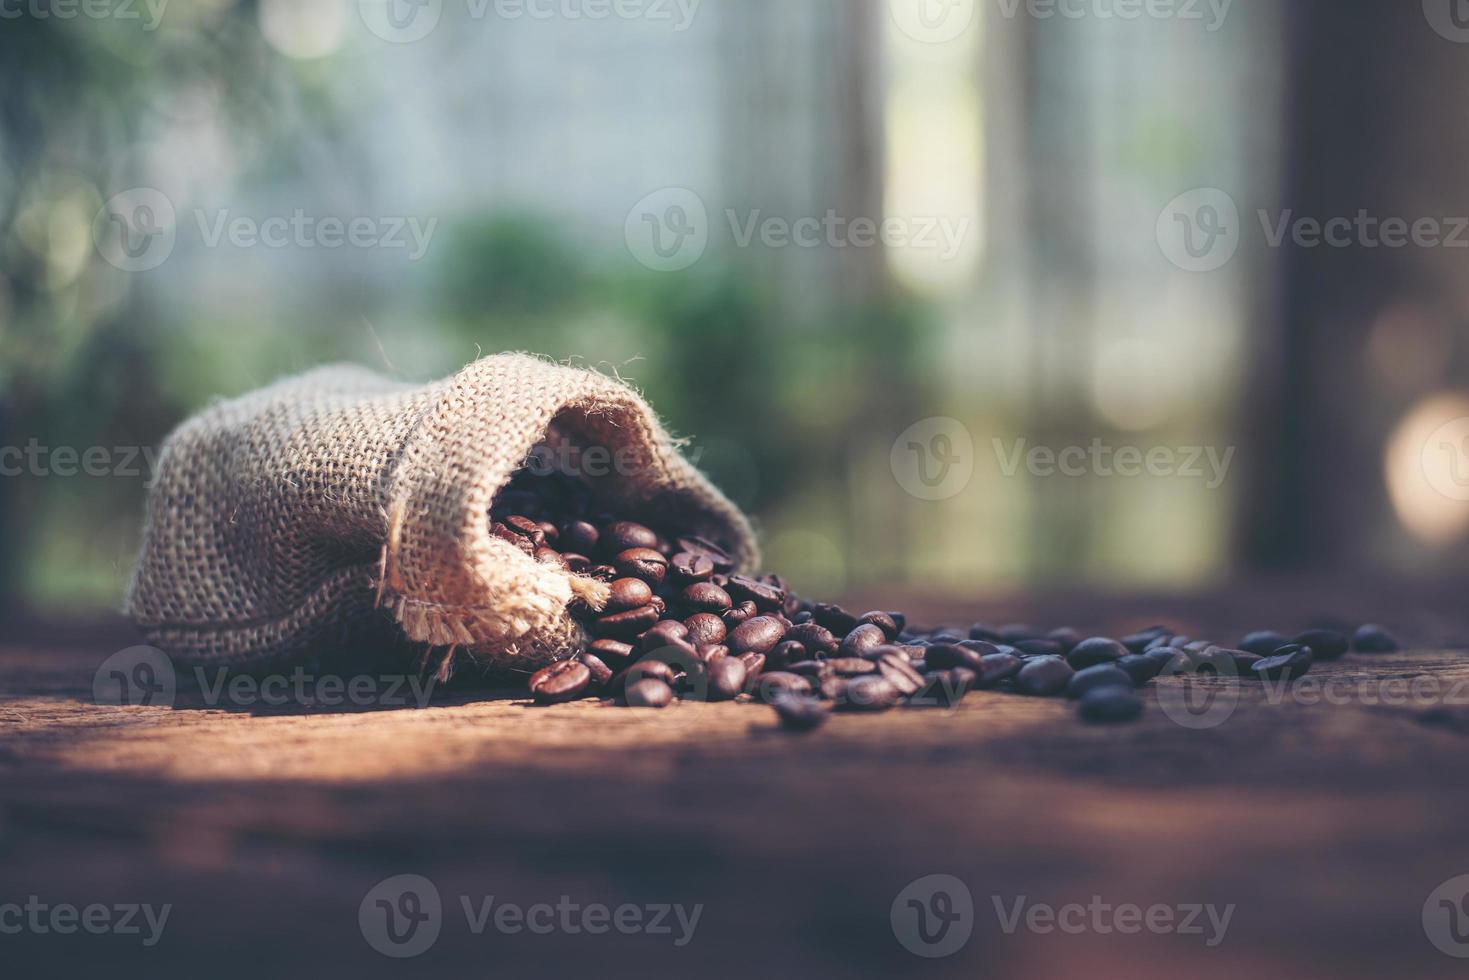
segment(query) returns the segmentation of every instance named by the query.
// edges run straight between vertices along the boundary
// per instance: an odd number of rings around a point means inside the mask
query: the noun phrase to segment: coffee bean
[[[800,643],[816,656],[828,656],[834,654],[838,649],[840,642],[830,630],[813,621],[793,625],[786,635],[786,639]]]
[[[1239,649],[1265,657],[1269,656],[1281,647],[1287,645],[1290,641],[1283,635],[1273,631],[1258,631],[1247,634],[1238,645]]]
[[[660,708],[668,707],[673,698],[673,690],[666,682],[653,678],[644,678],[627,685],[624,696],[627,707]]]
[[[590,523],[579,519],[563,524],[557,545],[564,551],[574,552],[589,556],[596,552],[599,536],[597,529]]]
[[[1067,662],[1074,670],[1081,670],[1119,660],[1129,654],[1129,648],[1116,640],[1104,637],[1092,637],[1083,640],[1076,645],[1066,657]]]
[[[1358,652],[1369,653],[1387,653],[1394,652],[1399,649],[1399,645],[1395,638],[1382,627],[1374,624],[1367,624],[1358,628],[1352,636],[1352,648]]]
[[[635,652],[634,645],[611,639],[596,639],[588,647],[589,652],[595,655],[614,668],[619,668],[626,665]]]
[[[1350,639],[1344,634],[1333,630],[1321,629],[1312,629],[1303,632],[1292,638],[1291,643],[1310,647],[1315,660],[1334,660],[1344,655],[1350,647]]]
[[[1061,657],[1037,657],[1026,662],[1015,675],[1015,688],[1019,693],[1031,696],[1046,697],[1058,695],[1063,691],[1075,672]]]
[[[784,590],[761,581],[740,575],[730,575],[726,587],[729,594],[735,601],[753,601],[759,610],[773,612],[781,610],[785,597]]]
[[[838,710],[858,712],[874,712],[886,710],[896,705],[901,697],[899,691],[888,678],[875,674],[868,674],[850,679],[846,685],[843,698],[836,705]]]
[[[728,634],[727,626],[719,616],[708,612],[700,612],[690,616],[684,622],[688,640],[696,645],[722,643]]]
[[[647,548],[629,548],[618,553],[613,563],[619,575],[638,578],[654,588],[661,584],[666,574],[668,566],[667,559],[655,550]]]
[[[983,655],[976,685],[981,688],[992,688],[1014,677],[1023,666],[1023,661],[1016,654],[1005,652],[998,652],[993,654]]]
[[[1066,693],[1068,698],[1079,699],[1092,690],[1109,686],[1120,686],[1130,690],[1134,687],[1131,676],[1125,671],[1108,663],[1085,668],[1076,672],[1067,682]]]
[[[718,615],[732,608],[731,596],[723,589],[709,581],[690,585],[680,592],[679,601],[685,608],[695,612],[706,612]]]
[[[790,663],[802,661],[808,659],[808,652],[805,646],[797,641],[783,640],[774,647],[768,654],[770,666],[779,669]]]
[[[974,640],[980,640],[996,644],[1005,642],[999,630],[986,624],[976,623],[968,629],[968,638]]]
[[[590,652],[584,651],[575,658],[586,667],[590,673],[591,688],[595,690],[601,690],[613,676],[613,671],[602,659]]]
[[[791,731],[804,732],[813,730],[825,722],[830,710],[814,698],[801,696],[785,695],[776,698],[770,703],[776,714],[782,727]]]
[[[840,643],[838,650],[842,656],[861,656],[864,652],[885,644],[888,640],[880,627],[870,624],[863,624],[852,629]]]
[[[1064,652],[1063,647],[1058,643],[1052,640],[1038,638],[1017,641],[1014,646],[1027,656],[1062,656]]]
[[[1077,711],[1084,721],[1097,724],[1122,723],[1137,719],[1143,711],[1143,703],[1130,689],[1113,686],[1094,689],[1081,698]]]
[[[786,628],[782,622],[770,616],[757,616],[746,621],[729,633],[726,641],[732,653],[737,656],[747,652],[769,653],[784,636]]]
[[[689,552],[678,552],[669,559],[669,571],[673,581],[680,586],[709,581],[714,573],[714,563],[708,556]]]
[[[559,551],[547,546],[539,546],[534,549],[533,556],[538,563],[560,568],[569,571],[571,566],[566,559]]]
[[[966,641],[966,637],[960,633],[952,630],[940,630],[932,633],[926,638],[929,643],[933,643],[960,644]]]
[[[610,585],[610,594],[603,613],[614,613],[637,608],[650,604],[653,598],[652,588],[640,578],[625,577],[614,580]]]
[[[634,638],[658,622],[658,612],[652,605],[646,605],[634,609],[601,616],[594,621],[593,628],[599,637],[626,640]]]
[[[1145,650],[1159,640],[1165,641],[1173,635],[1173,630],[1163,626],[1151,626],[1122,638],[1120,642],[1134,653],[1139,653]]]
[[[571,571],[579,574],[587,572],[591,566],[590,560],[585,556],[578,553],[570,552],[565,552],[562,557],[565,561],[566,568]]]
[[[901,653],[888,653],[876,658],[875,662],[879,673],[884,677],[904,696],[913,695],[923,686],[923,675],[913,667],[909,659]]]
[[[712,541],[696,535],[686,535],[675,538],[675,546],[678,551],[702,555],[710,559],[716,573],[729,572],[734,566],[733,559],[724,548]]]
[[[882,630],[887,642],[895,642],[901,630],[891,614],[881,611],[870,611],[861,615],[858,620],[858,625],[874,625]]]
[[[723,619],[728,629],[732,630],[751,619],[757,614],[757,610],[753,602],[746,601],[738,604],[721,614],[721,619]]]
[[[529,538],[517,533],[502,523],[496,522],[491,525],[490,531],[493,536],[512,545],[529,556],[534,554],[534,545]]]
[[[813,617],[817,623],[825,627],[838,637],[844,637],[859,625],[857,618],[836,604],[822,603],[815,603],[812,608]]]
[[[708,663],[708,696],[710,701],[722,701],[731,700],[743,691],[747,673],[745,665],[739,660],[725,655]]]
[[[643,679],[656,679],[671,687],[676,681],[676,674],[669,664],[659,659],[646,657],[635,662],[615,675],[607,684],[606,691],[614,697],[622,698],[627,687]]]
[[[907,621],[906,615],[900,611],[888,610],[887,614],[891,619],[896,627],[897,633],[894,637],[902,634],[906,627]]]
[[[1276,649],[1272,655],[1255,663],[1252,668],[1256,678],[1275,681],[1296,679],[1306,674],[1312,666],[1314,657],[1310,647],[1289,644]]]
[[[746,666],[747,680],[746,688],[749,688],[751,682],[765,671],[766,655],[758,653],[750,652],[736,657]]]
[[[773,698],[783,694],[808,695],[812,692],[812,685],[808,678],[782,671],[771,671],[760,674],[753,692],[758,700],[768,702]]]
[[[1018,646],[1021,641],[1038,638],[1041,632],[1028,624],[1012,623],[1000,627],[999,634],[1002,642],[1011,645]]]
[[[586,692],[591,682],[592,676],[588,666],[576,660],[561,660],[544,667],[532,675],[527,684],[536,703],[547,705],[569,701],[579,697]]]
[[[850,678],[831,674],[813,681],[816,695],[823,701],[839,701],[844,698]]]
[[[1239,653],[1245,656],[1255,656],[1242,651],[1234,651],[1211,645],[1193,659],[1198,672],[1202,674],[1229,677],[1236,676],[1236,663],[1234,654]]]
[[[600,540],[604,554],[617,555],[630,549],[642,549],[657,550],[659,539],[657,533],[644,525],[630,521],[616,521],[601,529]]]
[[[1126,673],[1131,680],[1133,686],[1140,687],[1157,676],[1167,661],[1141,654],[1130,654],[1115,661],[1115,666]]]
[[[675,620],[663,620],[648,628],[639,638],[639,645],[642,651],[646,653],[665,647],[687,644],[692,645],[688,628],[685,624]]]
[[[1061,627],[1046,634],[1045,638],[1057,643],[1061,646],[1063,655],[1069,652],[1084,639],[1083,635],[1076,630],[1068,627]]]
[[[974,687],[977,675],[974,671],[964,667],[958,667],[950,669],[924,673],[922,687],[906,702],[909,706],[922,707],[926,706],[941,707],[950,707],[960,702],[965,694]]]
[[[875,672],[879,669],[876,663],[868,659],[844,657],[820,661],[829,667],[832,672],[839,676],[851,677]]]
[[[823,677],[833,675],[834,671],[828,661],[804,660],[788,664],[783,669],[787,672],[814,679],[819,679]]]
[[[523,515],[516,514],[508,516],[503,523],[513,531],[529,539],[533,545],[541,545],[545,539],[545,533],[539,522]]]

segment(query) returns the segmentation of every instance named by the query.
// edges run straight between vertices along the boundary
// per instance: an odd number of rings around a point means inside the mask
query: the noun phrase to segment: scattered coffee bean
[[[634,645],[611,639],[598,639],[589,644],[588,650],[616,669],[626,665],[635,652]]]
[[[603,528],[600,533],[600,541],[605,553],[615,555],[634,549],[656,550],[659,543],[658,535],[651,529],[641,524],[630,521],[616,521]]]
[[[729,610],[733,604],[731,597],[724,589],[710,582],[702,582],[687,586],[679,595],[679,601],[685,608],[695,612],[703,612],[719,614]]]
[[[661,648],[691,646],[695,641],[691,640],[688,628],[685,624],[677,620],[663,620],[648,628],[640,637],[640,645],[643,653],[650,653]]]
[[[1115,640],[1104,637],[1091,637],[1083,640],[1076,644],[1066,656],[1067,663],[1076,671],[1119,660],[1128,655],[1130,648]]]
[[[911,696],[923,686],[923,675],[913,667],[911,662],[905,654],[894,651],[874,658],[879,673],[891,683],[902,696]]]
[[[589,556],[596,552],[600,535],[594,525],[582,520],[575,520],[563,524],[557,545],[566,551],[578,553],[584,556]]]
[[[952,669],[932,671],[923,675],[921,688],[906,702],[909,706],[924,707],[951,707],[961,701],[963,697],[975,684],[976,676],[974,671],[964,667],[957,667]]]
[[[858,621],[855,616],[835,604],[821,603],[815,603],[812,608],[813,617],[815,621],[838,636],[843,637],[857,627]]]
[[[746,679],[746,668],[743,662],[732,657],[724,656],[713,661],[708,667],[708,696],[710,701],[720,701],[731,700],[742,692]]]
[[[891,614],[883,611],[870,611],[861,615],[858,621],[858,625],[874,625],[881,629],[885,637],[886,642],[892,642],[896,640],[900,632],[900,628]]]
[[[1068,653],[1085,638],[1078,631],[1069,627],[1062,627],[1048,632],[1044,638],[1052,641],[1060,645],[1063,655]]]
[[[813,621],[793,625],[786,633],[786,640],[800,643],[805,649],[818,656],[835,654],[838,649],[840,642],[830,630]]]
[[[729,575],[726,589],[734,601],[750,601],[755,603],[758,610],[773,612],[781,610],[785,599],[785,590],[767,583],[741,575]]]
[[[1073,699],[1079,699],[1092,690],[1109,686],[1120,686],[1131,690],[1134,684],[1130,674],[1110,663],[1104,663],[1078,670],[1067,682],[1066,697]]]
[[[901,697],[897,688],[885,677],[875,674],[868,674],[850,679],[846,684],[843,698],[835,705],[840,710],[858,712],[874,712],[886,710],[896,705]]]
[[[726,550],[714,542],[696,535],[677,536],[675,543],[678,550],[705,556],[712,561],[715,573],[727,573],[734,567],[733,559]]]
[[[1014,677],[1022,667],[1024,663],[1019,656],[1005,651],[982,656],[977,685],[982,688],[992,688]]]
[[[983,656],[980,652],[960,644],[939,643],[923,648],[923,654],[927,668],[931,670],[942,670],[958,667],[963,667],[981,672]]]
[[[1358,652],[1371,653],[1388,653],[1397,651],[1399,646],[1395,638],[1382,627],[1374,624],[1367,624],[1358,628],[1352,636],[1352,648]]]
[[[684,586],[699,582],[708,582],[714,574],[714,564],[708,556],[689,552],[679,552],[669,558],[669,574],[673,583]]]
[[[1019,693],[1031,696],[1048,697],[1057,695],[1064,691],[1075,671],[1059,656],[1037,657],[1027,661],[1015,675],[1015,688]]]
[[[843,657],[820,661],[829,667],[831,672],[839,676],[852,677],[879,671],[875,661],[863,658]]]
[[[867,651],[887,643],[886,637],[882,629],[872,624],[864,624],[855,627],[841,642],[838,649],[841,656],[861,656]]]
[[[1324,629],[1312,629],[1303,632],[1291,639],[1290,643],[1306,646],[1310,648],[1316,660],[1335,660],[1346,654],[1350,646],[1350,639],[1344,634],[1336,631]]]
[[[528,685],[535,702],[545,705],[566,702],[579,697],[586,692],[591,683],[592,675],[587,665],[577,660],[562,660],[553,663],[534,673],[529,680]]]
[[[829,715],[829,709],[819,701],[808,696],[782,695],[769,702],[776,713],[782,727],[791,731],[804,732],[813,730],[825,722]]]
[[[625,577],[614,580],[611,584],[609,598],[603,612],[612,613],[634,609],[650,604],[653,599],[652,588],[640,578]]]
[[[1080,717],[1087,722],[1100,724],[1128,722],[1137,719],[1143,711],[1143,702],[1129,689],[1113,686],[1109,686],[1092,690],[1080,699],[1078,710]]]
[[[624,696],[627,707],[663,708],[669,705],[673,698],[673,690],[667,683],[652,677],[635,681],[626,687]]]
[[[594,623],[594,629],[599,637],[624,640],[637,637],[657,623],[659,614],[656,608],[650,604],[634,609],[598,617]]]
[[[758,675],[757,682],[753,692],[758,700],[768,702],[773,698],[783,694],[808,695],[812,692],[812,686],[809,679],[796,674],[782,671],[773,671]]]
[[[696,645],[722,643],[728,634],[727,626],[719,616],[708,612],[695,613],[683,621],[689,641]]]
[[[593,690],[601,690],[613,676],[613,670],[600,658],[593,653],[585,650],[575,658],[588,669],[590,676],[590,685]]]
[[[1173,635],[1173,631],[1163,626],[1154,626],[1139,631],[1122,638],[1120,642],[1134,653],[1140,653],[1160,641],[1165,641]]]
[[[613,564],[619,575],[641,579],[651,587],[656,588],[661,584],[667,572],[668,565],[667,560],[660,552],[647,548],[629,548],[618,553]]]
[[[1281,647],[1287,645],[1290,641],[1282,634],[1272,631],[1257,631],[1248,634],[1242,638],[1238,645],[1239,649],[1265,657],[1269,656]]]
[[[787,629],[781,621],[769,616],[757,616],[746,621],[729,633],[726,641],[732,653],[737,656],[747,652],[769,653],[782,639]]]
[[[776,645],[768,654],[769,666],[779,669],[790,663],[808,659],[808,652],[805,646],[797,641],[785,640]]]
[[[1305,675],[1313,664],[1313,653],[1309,647],[1291,644],[1277,648],[1273,655],[1256,662],[1253,666],[1254,675],[1259,679],[1272,680],[1293,680]]]

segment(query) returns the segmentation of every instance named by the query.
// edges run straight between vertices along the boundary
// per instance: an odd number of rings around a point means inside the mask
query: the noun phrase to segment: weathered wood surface
[[[768,709],[749,705],[677,705],[661,713],[608,708],[592,701],[539,710],[511,693],[455,692],[422,709],[218,708],[185,694],[171,707],[99,707],[92,703],[92,674],[105,655],[131,642],[74,649],[0,647],[0,901],[172,903],[162,941],[146,950],[135,936],[0,935],[4,976],[159,975],[202,976],[764,976],[1433,977],[1462,976],[1466,964],[1436,951],[1421,924],[1425,899],[1445,879],[1469,872],[1469,659],[1448,651],[1350,657],[1312,673],[1342,685],[1334,704],[1304,704],[1253,685],[1224,724],[1194,731],[1169,719],[1152,691],[1143,721],[1107,730],[1080,725],[1067,703],[975,693],[957,709],[898,710],[879,717],[840,717],[806,738],[776,732]],[[703,903],[693,941],[674,949],[671,936],[471,933],[457,896],[520,903]],[[993,904],[1089,902],[1095,894],[1107,903],[1235,905],[1223,942],[1209,948],[1204,935],[1004,932]],[[937,961],[915,958],[896,942],[888,917],[894,897],[910,880],[938,872],[962,878],[975,898],[975,931],[963,951]],[[406,872],[432,879],[447,906],[439,941],[416,960],[390,960],[369,948],[358,927],[358,905],[376,882]],[[1398,704],[1369,703],[1393,679],[1426,678]]]

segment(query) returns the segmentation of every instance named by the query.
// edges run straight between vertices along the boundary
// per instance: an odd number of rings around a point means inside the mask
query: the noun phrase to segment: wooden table
[[[840,716],[807,737],[777,732],[764,706],[680,704],[662,712],[615,709],[591,701],[537,709],[512,692],[454,692],[419,710],[215,705],[183,692],[172,706],[96,706],[91,687],[98,663],[132,639],[123,632],[76,648],[0,647],[0,902],[171,904],[160,942],[146,949],[139,935],[0,934],[4,976],[572,976],[811,977],[840,976],[1301,978],[1462,976],[1469,964],[1437,951],[1424,931],[1423,905],[1441,883],[1469,869],[1469,664],[1461,654],[1423,651],[1347,658],[1312,672],[1337,686],[1326,705],[1319,687],[1272,692],[1246,684],[1229,718],[1211,728],[1179,725],[1149,689],[1144,720],[1112,729],[1083,726],[1068,703],[978,692],[956,709],[901,709],[879,716]],[[473,932],[459,897],[520,905],[703,906],[691,940],[677,947],[675,934]],[[1199,933],[1004,930],[995,902],[1006,911],[1095,903],[1169,906],[1180,922],[1193,906],[1234,907],[1221,942],[1202,914]],[[391,959],[369,946],[358,910],[377,883],[401,873],[426,876],[444,903],[438,940],[416,959]],[[958,877],[973,896],[972,936],[947,958],[919,958],[899,944],[889,913],[908,883],[933,873]],[[1421,678],[1402,704],[1370,704],[1392,679]]]

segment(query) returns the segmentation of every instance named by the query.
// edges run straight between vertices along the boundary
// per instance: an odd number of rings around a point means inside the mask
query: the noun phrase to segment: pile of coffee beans
[[[521,475],[500,495],[491,511],[492,533],[539,561],[607,582],[611,596],[602,610],[573,610],[594,639],[577,656],[551,664],[530,676],[530,695],[542,705],[599,695],[631,707],[664,708],[676,698],[715,701],[745,699],[768,704],[789,731],[807,731],[822,725],[830,711],[881,712],[895,707],[954,706],[971,690],[993,690],[1035,697],[1065,697],[1077,701],[1080,718],[1095,723],[1125,722],[1139,717],[1144,706],[1134,691],[1161,675],[1221,675],[1270,681],[1292,680],[1305,674],[1315,661],[1339,658],[1349,650],[1387,653],[1398,645],[1380,626],[1362,626],[1353,636],[1317,628],[1291,637],[1272,632],[1250,633],[1231,649],[1156,626],[1119,639],[1085,636],[1070,628],[1042,631],[1018,624],[996,628],[979,623],[964,630],[914,628],[901,612],[876,610],[860,613],[796,596],[778,575],[743,576],[724,546],[700,536],[662,530],[596,510],[589,487],[568,477]]]

